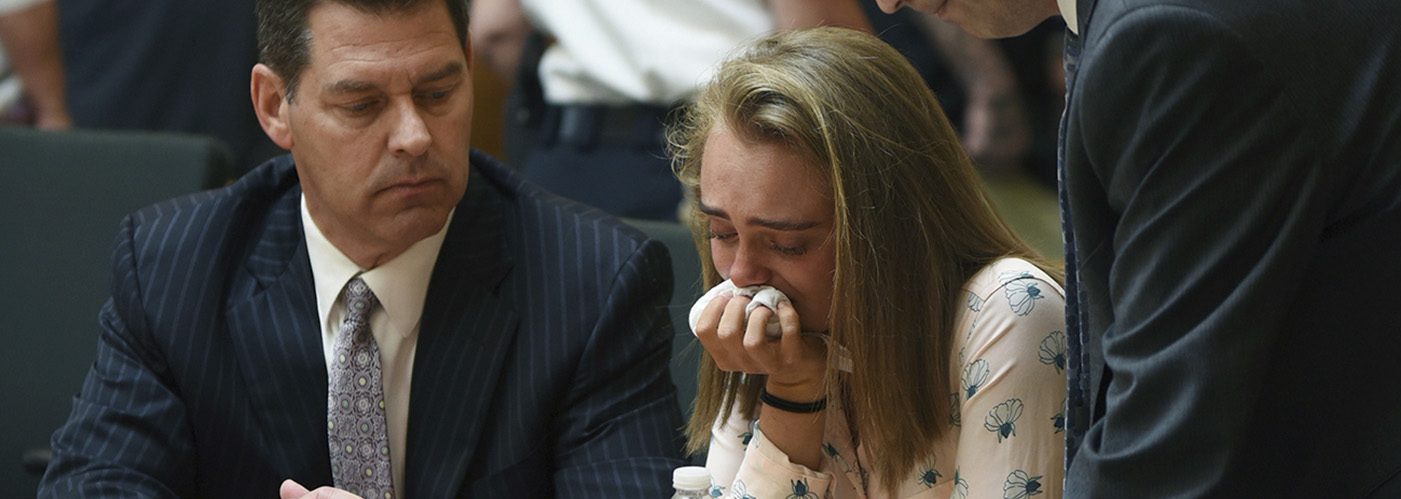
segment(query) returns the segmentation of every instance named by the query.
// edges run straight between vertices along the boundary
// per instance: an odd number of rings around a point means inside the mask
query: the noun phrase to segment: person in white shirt
[[[498,75],[516,75],[524,34],[536,29],[551,39],[542,55],[537,74],[521,78],[538,78],[544,101],[532,133],[535,139],[513,163],[544,188],[619,216],[654,219],[675,220],[683,190],[671,175],[665,155],[664,124],[675,107],[689,100],[717,62],[743,43],[776,30],[821,25],[838,25],[870,30],[868,23],[856,0],[477,0],[473,2],[474,36],[483,59]]]
[[[1057,266],[1039,257],[998,218],[951,126],[918,74],[897,51],[870,35],[835,27],[788,32],[762,39],[722,65],[672,135],[678,175],[695,193],[696,234],[707,286],[728,278],[737,287],[772,286],[788,297],[774,309],[760,307],[745,315],[749,299],[739,295],[712,299],[700,315],[695,331],[705,350],[695,411],[688,429],[691,451],[708,448],[707,463],[720,493],[732,498],[1059,497],[1063,473],[1064,341],[1063,295]],[[767,323],[777,316],[782,334],[767,336]]]

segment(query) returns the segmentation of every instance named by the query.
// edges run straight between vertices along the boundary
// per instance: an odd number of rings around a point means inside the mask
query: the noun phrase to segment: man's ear
[[[285,81],[268,66],[261,63],[254,65],[251,76],[251,96],[254,109],[260,124],[268,137],[281,148],[291,150],[293,142],[289,121]]]

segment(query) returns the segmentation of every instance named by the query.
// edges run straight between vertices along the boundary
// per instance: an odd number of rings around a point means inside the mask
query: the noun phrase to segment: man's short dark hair
[[[466,48],[467,40],[468,14],[464,0],[257,0],[255,9],[258,23],[257,34],[260,61],[269,67],[285,81],[285,98],[291,100],[303,71],[309,63],[311,36],[307,13],[320,3],[334,3],[344,5],[373,15],[390,15],[408,13],[427,6],[433,1],[441,1],[445,3],[461,45]]]

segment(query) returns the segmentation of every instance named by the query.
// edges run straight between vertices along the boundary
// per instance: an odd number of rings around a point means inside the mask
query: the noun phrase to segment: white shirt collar
[[[1065,22],[1073,34],[1079,35],[1078,15],[1077,6],[1077,0],[1056,0],[1058,7]]]
[[[454,212],[450,212],[446,222],[437,233],[415,243],[402,254],[370,270],[361,269],[327,239],[310,215],[303,194],[300,208],[306,242],[316,290],[318,313],[321,326],[325,329],[334,306],[347,281],[359,275],[373,291],[387,315],[391,329],[405,338],[411,337],[418,329],[432,272]]]

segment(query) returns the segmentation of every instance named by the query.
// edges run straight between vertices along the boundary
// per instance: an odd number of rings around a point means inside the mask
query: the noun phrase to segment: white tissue
[[[726,280],[708,291],[694,304],[689,313],[689,323],[692,333],[696,334],[696,326],[700,316],[711,301],[723,293],[730,292],[734,295],[750,297],[751,301],[746,307],[746,324],[750,313],[758,307],[765,306],[776,312],[780,302],[791,302],[784,293],[771,286],[753,286],[738,288],[730,280]],[[770,317],[766,327],[765,336],[776,339],[782,336],[780,321],[776,313]],[[839,346],[837,368],[845,372],[852,372],[852,363],[849,352]],[[803,332],[804,335],[814,335],[821,338],[826,342],[828,338],[826,334],[811,332]]]
[[[696,326],[700,316],[711,301],[725,292],[730,292],[735,296],[743,296],[751,298],[745,309],[746,321],[751,313],[760,306],[766,307],[775,312],[770,318],[766,326],[765,335],[772,338],[778,338],[782,336],[780,323],[777,313],[779,302],[791,302],[782,292],[771,286],[761,286],[737,287],[728,279],[708,291],[694,304],[689,313],[689,324],[694,335]]]

